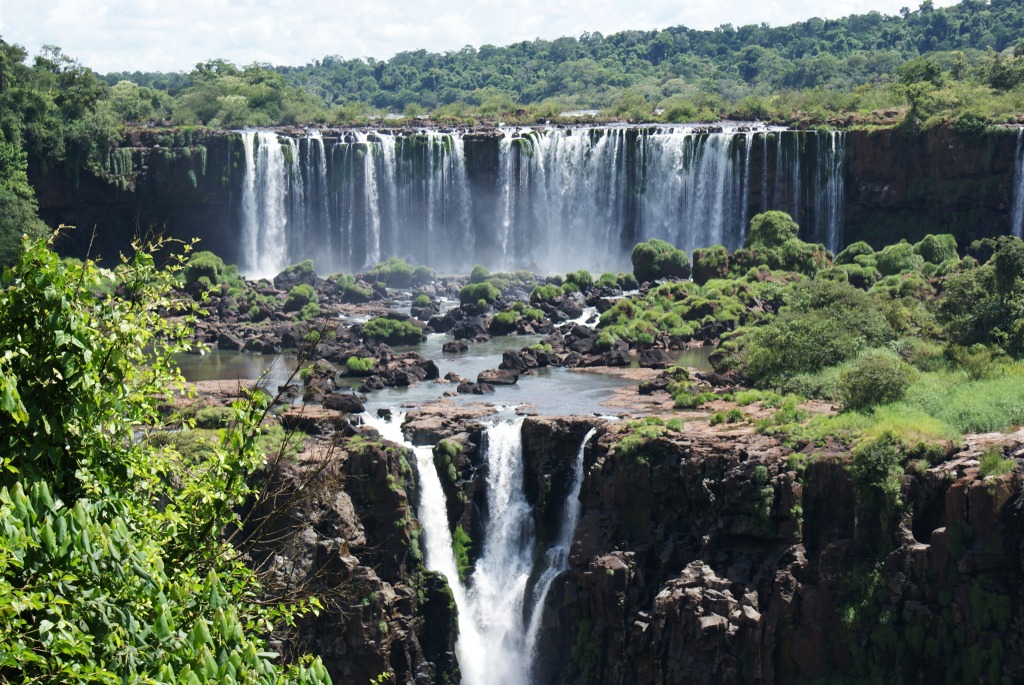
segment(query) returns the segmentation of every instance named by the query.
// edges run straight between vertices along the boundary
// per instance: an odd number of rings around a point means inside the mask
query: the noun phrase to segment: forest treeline
[[[1011,0],[967,0],[949,8],[936,8],[927,0],[918,9],[890,17],[875,11],[834,20],[811,19],[781,27],[724,24],[713,30],[694,30],[681,26],[649,31],[625,31],[606,36],[596,32],[550,40],[526,41],[502,47],[487,45],[440,53],[419,50],[400,53],[388,60],[356,59],[328,56],[301,67],[235,66],[220,59],[200,64],[189,74],[118,73],[104,77],[111,86],[126,81],[148,89],[156,113],[181,123],[295,122],[326,117],[327,122],[345,123],[363,119],[379,110],[463,121],[471,117],[503,117],[525,109],[528,115],[553,117],[568,110],[593,107],[613,116],[649,120],[659,117],[674,120],[711,119],[735,113],[755,118],[814,116],[822,120],[838,113],[900,106],[916,95],[898,87],[906,80],[926,75],[937,91],[919,114],[928,116],[969,101],[977,115],[995,120],[1020,109],[1020,97],[997,103],[1024,81],[1024,66],[1014,48],[1024,34],[1024,6]],[[927,56],[927,67],[905,68],[908,62]]]

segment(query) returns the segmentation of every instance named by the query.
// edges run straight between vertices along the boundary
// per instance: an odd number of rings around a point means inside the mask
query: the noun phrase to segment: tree
[[[0,267],[12,264],[17,257],[20,248],[21,236],[25,234],[35,237],[40,237],[46,232],[46,227],[38,218],[36,200],[27,175],[27,157],[24,151],[12,144],[0,140]]]
[[[61,261],[45,241],[26,240],[17,262],[0,277],[0,348],[0,440],[0,649],[0,680],[7,682],[194,682],[317,683],[329,680],[319,660],[287,668],[276,665],[262,637],[282,621],[293,622],[296,608],[264,609],[255,602],[259,579],[221,533],[239,522],[234,508],[252,493],[248,476],[265,462],[255,447],[256,429],[269,404],[259,392],[234,407],[235,424],[222,432],[221,442],[197,459],[160,445],[160,402],[184,385],[172,357],[188,343],[190,314],[170,293],[180,261],[158,270],[150,251],[140,249],[110,272],[87,263]]]

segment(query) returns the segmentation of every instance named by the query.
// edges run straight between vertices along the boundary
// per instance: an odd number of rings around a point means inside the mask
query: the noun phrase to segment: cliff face
[[[574,541],[569,571],[555,582],[545,613],[541,682],[586,683],[787,683],[816,681],[895,682],[1019,682],[1024,675],[1024,617],[1021,590],[1024,533],[1020,475],[981,479],[977,474],[978,447],[933,468],[908,469],[901,482],[906,514],[886,518],[852,482],[846,455],[796,456],[768,437],[743,435],[652,440],[640,459],[623,459],[610,450],[614,435],[608,434],[588,451],[582,518]],[[1022,455],[1022,433],[1004,443],[1004,453]]]
[[[457,613],[449,586],[442,576],[426,571],[418,541],[419,531],[409,497],[416,493],[415,475],[401,446],[378,441],[373,433],[347,441],[339,440],[340,433],[304,453],[297,461],[274,469],[265,490],[271,495],[245,517],[244,544],[271,597],[315,597],[324,605],[317,615],[306,615],[293,630],[282,626],[271,643],[275,650],[286,655],[312,653],[321,657],[335,683],[366,683],[383,673],[391,673],[396,683],[458,683],[460,674],[454,648],[457,632]]]
[[[200,239],[204,249],[213,250],[232,263],[237,261],[238,237],[233,230],[244,166],[238,135],[201,130],[139,130],[130,132],[118,148],[111,153],[101,170],[48,169],[41,167],[37,160],[30,160],[30,177],[39,202],[40,216],[52,227],[66,225],[78,228],[65,234],[58,245],[63,252],[78,256],[93,255],[112,261],[121,252],[129,250],[133,238],[162,234],[184,240]]]
[[[935,129],[922,134],[909,134],[899,130],[852,131],[847,134],[847,174],[844,243],[865,240],[879,247],[904,237],[913,242],[930,232],[953,232],[962,246],[979,237],[1010,233],[1017,134],[1017,129],[991,129],[983,135],[961,136],[948,129]]]
[[[978,472],[978,457],[995,449],[1017,463],[1024,455],[1024,433],[970,438],[966,449],[934,466],[912,462],[900,478],[901,507],[894,513],[877,505],[869,486],[851,476],[850,455],[841,452],[793,453],[772,438],[741,432],[664,434],[628,456],[616,452],[619,427],[591,417],[530,418],[523,422],[524,493],[532,507],[540,545],[553,539],[584,434],[598,428],[585,448],[581,514],[566,571],[555,579],[543,609],[535,683],[601,684],[872,682],[1021,682],[1024,677],[1024,480],[1018,471],[984,479]],[[337,435],[273,474],[267,490],[273,494],[247,521],[248,554],[273,592],[320,597],[325,609],[275,639],[277,652],[320,654],[337,682],[362,682],[388,671],[398,683],[455,683],[461,680],[454,647],[458,635],[456,609],[445,579],[424,569],[414,510],[417,478],[402,449],[369,433],[345,441]],[[450,441],[434,458],[448,496],[450,525],[476,530],[483,515],[478,416],[445,421],[418,414],[406,425],[407,433]]]
[[[44,169],[30,162],[30,176],[38,194],[41,216],[51,225],[67,224],[80,227],[60,244],[68,254],[84,255],[91,240],[93,252],[112,256],[128,248],[134,236],[157,230],[182,239],[201,238],[205,249],[215,250],[229,262],[239,261],[241,200],[245,161],[241,135],[197,130],[133,131],[97,172]],[[843,244],[863,239],[879,246],[905,237],[915,241],[928,232],[953,232],[963,245],[978,237],[1010,233],[1018,130],[1008,128],[962,137],[949,129],[934,129],[917,135],[899,130],[851,131],[845,137]],[[474,198],[472,225],[485,227],[496,221],[489,208],[497,207],[500,134],[489,129],[464,135],[467,183]],[[784,197],[788,181],[777,179],[777,151],[756,143],[749,148],[747,216],[771,204],[761,191],[780,182]],[[812,132],[796,138],[792,148],[809,154],[799,171],[807,190],[816,187],[810,162],[819,143]],[[625,224],[630,227],[637,211],[635,197],[643,179],[628,177],[623,193],[628,200],[623,208]],[[628,252],[637,237],[626,229],[608,249],[611,253]],[[808,190],[797,209],[802,218],[812,215],[817,198]],[[491,233],[483,230],[477,238],[482,255],[498,249]],[[304,131],[282,131],[301,139]],[[626,139],[634,142],[638,133],[631,129]],[[328,143],[346,132],[332,132]],[[411,143],[408,154],[414,156],[418,148]],[[626,154],[636,149],[629,143]]]

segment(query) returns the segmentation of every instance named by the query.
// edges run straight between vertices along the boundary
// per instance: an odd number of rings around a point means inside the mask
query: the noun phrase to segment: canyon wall
[[[789,211],[802,224],[804,238],[836,246],[863,239],[878,245],[931,232],[952,231],[963,245],[978,237],[1011,232],[1021,161],[1017,128],[990,129],[979,135],[959,135],[945,128],[912,135],[895,129],[834,134],[733,128],[609,127],[546,132],[484,130],[452,134],[417,131],[281,131],[275,136],[195,130],[131,132],[100,170],[73,173],[30,166],[43,217],[50,225],[76,225],[60,245],[69,254],[115,255],[137,235],[158,230],[182,239],[201,238],[203,245],[258,276],[303,258],[315,258],[319,271],[357,270],[385,256],[401,256],[442,269],[460,270],[479,262],[503,269],[628,268],[628,250],[636,241],[659,236],[688,249],[708,243],[741,244],[749,216],[772,207]],[[259,163],[269,148],[273,158]]]

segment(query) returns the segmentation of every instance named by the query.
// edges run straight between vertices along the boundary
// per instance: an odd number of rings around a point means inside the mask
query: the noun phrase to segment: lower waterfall
[[[486,487],[487,513],[482,551],[466,584],[459,579],[447,517],[445,496],[433,460],[431,446],[414,446],[405,439],[400,428],[405,415],[395,411],[389,421],[364,414],[363,422],[376,428],[384,438],[403,445],[414,452],[420,487],[417,515],[422,527],[426,567],[446,576],[458,609],[459,638],[456,646],[463,683],[467,685],[532,685],[531,672],[541,625],[542,608],[555,577],[567,567],[568,554],[580,513],[579,495],[584,476],[583,451],[597,429],[590,430],[580,445],[573,466],[573,481],[563,505],[561,524],[551,547],[538,556],[532,511],[523,489],[522,419],[498,422],[484,431],[482,447],[487,470]]]
[[[1024,236],[1024,128],[1018,129],[1015,158],[1012,214],[1011,225],[1011,234],[1019,238]]]

